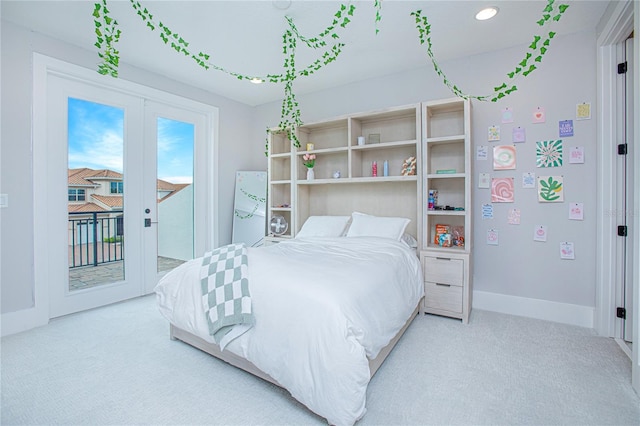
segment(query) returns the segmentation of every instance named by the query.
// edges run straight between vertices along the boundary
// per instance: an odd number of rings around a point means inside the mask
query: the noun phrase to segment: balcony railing
[[[69,268],[75,268],[85,266],[95,266],[102,264],[120,261],[124,259],[124,246],[123,241],[124,235],[123,210],[114,210],[107,212],[70,212],[68,221],[69,247]]]

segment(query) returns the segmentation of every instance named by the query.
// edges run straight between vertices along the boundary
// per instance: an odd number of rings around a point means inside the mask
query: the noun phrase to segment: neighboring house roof
[[[124,178],[122,174],[108,169],[96,170],[88,168],[79,168],[75,169],[68,169],[68,187],[98,187],[101,185],[92,181],[98,180],[120,181]],[[108,211],[117,208],[123,208],[123,195],[103,196],[105,195],[88,194],[93,201],[82,204],[69,204],[69,212]],[[157,192],[168,193],[163,197],[158,199],[158,203],[165,200],[191,184],[174,184],[165,180],[157,179]]]
[[[109,208],[118,208],[123,206],[123,196],[107,196],[92,194],[91,198],[96,201],[100,204],[107,206]]]
[[[83,204],[69,204],[68,207],[68,212],[95,212],[106,211],[108,210],[94,203],[85,203]]]
[[[172,192],[157,201],[160,202],[164,201],[167,199],[176,194],[183,189],[191,184],[184,183],[182,184],[169,184],[173,186]]]
[[[77,169],[68,169],[68,186],[99,186],[91,180],[102,180],[106,179],[115,180],[122,180],[122,174],[120,173],[105,169],[101,170],[97,170],[86,168],[81,168]]]

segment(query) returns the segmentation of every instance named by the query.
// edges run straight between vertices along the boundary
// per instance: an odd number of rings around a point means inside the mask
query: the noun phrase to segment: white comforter
[[[369,237],[343,238],[314,237],[289,241],[261,248],[248,248],[248,276],[253,310],[256,320],[254,327],[229,343],[226,349],[247,359],[282,385],[299,401],[334,425],[351,425],[364,415],[366,391],[370,378],[368,359],[376,357],[407,321],[423,294],[421,267],[415,254],[406,244],[389,239]],[[160,311],[174,325],[212,343],[203,310],[198,275],[201,259],[195,259],[180,266],[165,276],[156,287]]]

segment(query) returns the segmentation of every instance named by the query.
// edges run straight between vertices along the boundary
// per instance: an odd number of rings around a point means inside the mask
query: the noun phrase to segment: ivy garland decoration
[[[289,139],[297,149],[301,146],[294,129],[302,125],[300,108],[293,89],[293,83],[298,77],[309,76],[337,59],[345,45],[337,41],[328,49],[327,39],[338,40],[337,27],[346,28],[354,14],[355,6],[341,4],[330,25],[316,37],[308,38],[302,36],[291,18],[285,17],[289,27],[283,34],[284,73],[278,74],[268,74],[263,77],[246,75],[228,70],[210,61],[211,56],[201,51],[194,53],[189,49],[189,43],[160,21],[156,21],[151,13],[136,0],[130,0],[132,7],[152,32],[158,29],[161,40],[177,52],[189,57],[205,70],[213,69],[235,77],[240,80],[260,81],[274,83],[285,83],[280,122],[276,130],[286,132]],[[99,49],[98,55],[102,61],[98,67],[98,73],[118,77],[119,52],[115,47],[121,36],[117,21],[111,17],[106,0],[101,0],[95,3],[93,13],[96,38],[95,46]],[[420,43],[427,46],[427,53],[437,74],[442,78],[445,85],[456,95],[465,99],[473,98],[478,100],[495,102],[518,89],[513,82],[496,85],[492,94],[479,96],[466,94],[448,79],[436,60],[432,51],[431,28],[427,18],[419,10],[409,14],[414,17]],[[545,39],[537,34],[528,48],[530,50],[511,72],[507,73],[509,80],[527,76],[537,68],[535,62],[540,63],[556,33],[549,30]],[[303,68],[297,68],[295,58],[298,41],[313,49],[327,48],[320,57]],[[541,17],[536,23],[542,27],[552,22],[558,22],[569,6],[561,3],[556,10],[554,6],[555,0],[549,0]],[[381,20],[382,0],[374,0],[375,16],[375,33],[379,33],[378,24]],[[267,144],[271,130],[267,128]],[[265,155],[269,154],[267,145]]]
[[[504,97],[517,90],[517,86],[513,82],[507,83],[505,82],[498,86],[494,87],[492,94],[480,96],[466,94],[456,85],[449,81],[445,74],[437,62],[432,51],[431,35],[431,26],[428,21],[426,16],[423,16],[421,10],[410,13],[414,17],[418,32],[420,43],[427,45],[427,53],[434,67],[435,72],[442,78],[445,85],[456,95],[465,99],[473,98],[482,101],[488,101],[495,102]],[[528,47],[530,51],[526,53],[525,57],[519,62],[513,71],[507,73],[509,80],[513,80],[521,76],[526,77],[537,68],[536,63],[540,63],[550,44],[551,39],[557,34],[553,31],[549,31],[545,39],[539,35],[535,35],[533,41]],[[569,6],[565,4],[559,5],[556,11],[554,5],[555,0],[549,0],[543,11],[541,19],[535,22],[542,27],[552,22],[558,22]]]
[[[119,56],[119,51],[115,48],[115,44],[119,41],[121,34],[121,30],[117,28],[118,22],[109,16],[106,0],[102,0],[102,3],[95,3],[93,15],[95,28],[96,40],[95,46],[99,49],[98,55],[102,60],[98,67],[98,73],[105,75],[109,75],[115,78],[118,76]]]
[[[339,36],[336,31],[338,27],[344,28],[351,22],[356,6],[341,4],[333,19],[332,23],[316,37],[308,38],[302,36],[290,17],[286,17],[289,27],[283,35],[284,74],[268,74],[263,77],[246,75],[228,70],[210,61],[211,56],[201,51],[194,53],[189,49],[189,43],[161,21],[156,21],[151,13],[136,0],[129,0],[133,8],[151,31],[159,30],[159,35],[164,44],[169,46],[177,52],[189,57],[206,70],[212,69],[226,73],[238,79],[276,83],[285,83],[279,128],[287,132],[289,138],[296,147],[300,147],[300,143],[293,129],[302,125],[300,109],[293,90],[293,83],[298,77],[309,76],[337,59],[345,44],[337,42],[323,52],[319,58],[301,69],[297,68],[295,58],[298,41],[313,49],[320,49],[328,46],[327,39],[338,40]],[[101,0],[101,3],[96,3],[93,15],[97,39],[95,45],[100,51],[99,56],[102,60],[97,72],[118,77],[119,52],[114,46],[119,40],[121,32],[117,27],[117,21],[109,16],[106,0]]]

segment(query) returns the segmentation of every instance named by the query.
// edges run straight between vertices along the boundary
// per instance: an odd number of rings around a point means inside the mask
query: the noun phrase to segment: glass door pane
[[[69,292],[125,280],[124,259],[124,203],[123,196],[125,185],[123,166],[124,144],[124,109],[112,106],[69,97],[68,102],[68,229]]]
[[[158,215],[157,238],[157,273],[166,272],[186,261],[194,258],[194,146],[195,124],[157,116],[157,203],[156,210]]]

